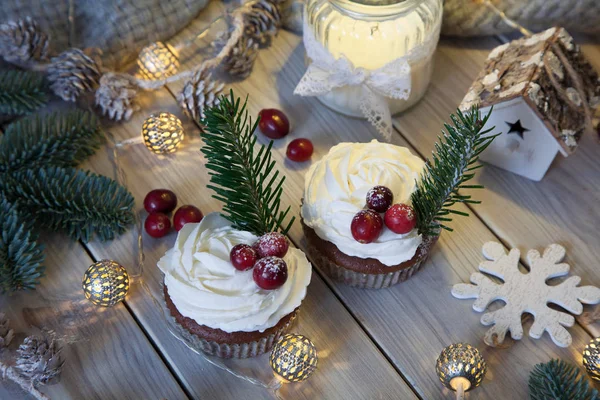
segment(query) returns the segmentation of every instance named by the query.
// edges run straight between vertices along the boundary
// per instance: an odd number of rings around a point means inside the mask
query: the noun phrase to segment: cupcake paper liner
[[[238,344],[222,343],[207,340],[196,335],[190,332],[180,325],[165,306],[166,312],[166,316],[173,329],[185,340],[186,344],[194,349],[201,351],[207,354],[223,358],[233,358],[240,359],[258,356],[270,351],[277,339],[289,330],[297,316],[298,310],[294,311],[289,321],[274,332],[256,341]]]
[[[407,280],[423,266],[427,259],[431,248],[436,241],[431,239],[423,242],[422,254],[410,267],[393,272],[377,274],[367,274],[354,271],[338,265],[329,260],[319,249],[309,244],[306,248],[314,263],[320,267],[326,274],[335,280],[356,288],[373,289],[377,289],[386,288],[396,284]]]

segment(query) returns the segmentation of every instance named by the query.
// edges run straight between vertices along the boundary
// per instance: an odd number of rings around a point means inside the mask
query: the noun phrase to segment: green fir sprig
[[[419,233],[425,236],[434,236],[439,235],[441,229],[453,231],[447,224],[452,221],[451,214],[468,216],[468,213],[452,209],[456,203],[476,204],[481,202],[472,199],[470,195],[459,194],[459,190],[484,188],[480,185],[470,185],[466,183],[475,176],[475,170],[483,166],[478,164],[479,154],[484,151],[498,134],[486,136],[495,128],[482,130],[490,117],[491,111],[481,121],[478,107],[474,107],[466,113],[458,110],[456,115],[451,115],[452,125],[444,123],[443,137],[435,145],[435,149],[431,159],[427,161],[423,172],[411,197],[413,207],[417,215],[417,226]]]
[[[96,117],[88,112],[75,110],[66,112],[27,117],[10,124],[0,138],[0,293],[34,288],[44,272],[42,246],[38,242],[38,230],[43,228],[65,232],[75,239],[88,241],[94,236],[101,240],[109,240],[126,230],[134,221],[133,210],[134,198],[127,190],[112,179],[75,169],[77,165],[94,153],[104,138]]]
[[[23,118],[14,122],[8,126],[0,142],[0,173],[10,171],[15,172],[25,168],[30,169],[47,165],[51,165],[63,167],[74,167],[86,159],[95,152],[104,139],[97,117],[92,113],[79,110],[74,110],[69,112],[55,113],[41,116],[35,115]]]
[[[111,240],[117,235],[123,233],[134,221],[132,210],[134,206],[134,198],[125,188],[112,179],[73,168],[51,167],[23,170],[13,174],[5,182],[0,183],[0,187],[13,197],[19,200],[20,207],[41,226],[52,230],[65,232],[75,240],[87,242],[95,235],[102,241]]]
[[[272,140],[266,148],[263,144],[255,151],[257,138],[253,133],[256,129],[258,121],[253,124],[246,107],[247,99],[241,105],[241,98],[235,98],[232,90],[229,96],[223,95],[219,104],[205,111],[205,116],[200,122],[204,129],[201,136],[205,143],[202,151],[207,159],[206,167],[209,171],[211,184],[207,187],[215,191],[214,198],[224,203],[222,214],[238,229],[250,231],[258,235],[278,230],[286,235],[295,220],[294,216],[286,223],[290,207],[280,212],[284,179],[275,168],[275,162],[271,156]]]
[[[28,114],[40,108],[48,102],[47,85],[43,75],[38,73],[29,71],[8,70],[0,71],[0,114],[12,116],[19,116]]]
[[[582,376],[579,369],[575,366],[561,360],[553,359],[547,363],[537,364],[531,373],[529,379],[529,385],[530,399],[535,400],[595,400],[599,398],[598,391],[591,387],[589,380]]]
[[[43,245],[38,243],[38,234],[33,226],[33,220],[20,213],[16,203],[11,203],[0,193],[0,293],[23,289],[32,289],[37,284],[45,269],[44,264]]]

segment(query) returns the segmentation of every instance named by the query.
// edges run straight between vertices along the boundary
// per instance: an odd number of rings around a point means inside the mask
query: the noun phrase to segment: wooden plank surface
[[[92,262],[79,243],[73,242],[61,235],[44,235],[42,240],[46,245],[46,274],[35,291],[20,292],[12,296],[0,295],[0,310],[6,313],[16,334],[10,349],[17,348],[26,335],[38,333],[42,329],[55,335],[62,344],[65,363],[60,382],[56,385],[42,386],[41,390],[54,399],[154,399],[167,398],[171,400],[187,398],[177,382],[122,303],[110,308],[97,307],[84,298],[81,286],[82,275]],[[0,380],[0,399],[30,398],[14,384],[6,380]]]
[[[449,394],[442,389],[435,375],[434,364],[441,349],[452,342],[466,341],[476,345],[485,352],[492,368],[484,386],[471,394],[472,398],[527,398],[527,377],[534,364],[558,357],[573,361],[578,359],[580,349],[590,338],[581,327],[573,327],[574,345],[568,349],[558,349],[547,336],[538,341],[527,338],[506,350],[488,349],[481,340],[486,329],[479,322],[480,315],[471,311],[472,302],[453,299],[449,292],[453,284],[467,281],[481,259],[481,244],[496,237],[476,218],[472,217],[455,224],[456,232],[445,236],[438,245],[428,266],[414,278],[394,288],[376,291],[365,291],[330,283],[345,304],[423,399],[446,398]],[[233,85],[238,96],[250,95],[250,114],[257,114],[260,109],[273,107],[283,109],[292,120],[293,134],[275,143],[275,157],[284,167],[288,178],[284,200],[298,213],[303,187],[303,176],[310,163],[294,164],[284,159],[287,142],[299,137],[309,137],[315,145],[313,160],[317,160],[327,152],[332,145],[344,141],[369,141],[376,137],[371,127],[363,121],[341,117],[322,106],[316,99],[302,98],[291,94],[305,69],[303,61],[304,55],[301,38],[284,32],[277,37],[274,46],[261,52],[250,78]],[[440,63],[438,55],[438,67],[434,80],[452,79],[452,71],[447,64]],[[452,103],[435,86],[426,97],[432,103]],[[300,228],[297,224],[291,231],[291,237],[301,248],[304,244]],[[199,61],[191,54],[185,53],[181,56],[191,65]],[[182,83],[175,83],[168,87],[175,95],[181,91]],[[393,144],[408,145],[399,135],[394,135]],[[434,131],[439,131],[440,121]]]
[[[566,159],[558,155],[542,182],[535,182],[492,166],[485,168],[476,180],[487,188],[477,195],[484,202],[472,208],[491,230],[509,247],[521,247],[523,256],[528,248],[543,248],[551,243],[559,243],[567,249],[567,260],[571,266],[571,273],[582,276],[582,284],[600,285],[600,271],[597,267],[597,261],[600,257],[597,226],[600,222],[600,214],[595,211],[600,200],[600,165],[597,161],[597,154],[600,147],[596,136],[585,135],[576,153]],[[489,50],[500,43],[494,38],[486,41],[445,41],[438,51],[434,82],[424,100],[411,110],[395,119],[395,126],[420,154],[431,154],[441,122],[457,106],[482,67]],[[581,37],[583,50],[596,69],[600,71],[600,46]],[[600,335],[600,323],[589,324],[580,319],[595,336]],[[585,306],[586,313],[597,310],[597,306]]]
[[[280,393],[291,399],[311,399],[320,394],[326,394],[327,399],[366,398],[373,396],[377,398],[413,398],[414,394],[320,278],[315,274],[301,309],[299,321],[293,330],[309,336],[321,351],[318,373],[304,383],[284,386]],[[204,160],[199,150],[201,146],[198,129],[192,123],[184,122],[187,135],[183,148],[170,157],[159,157],[149,152],[142,144],[130,146],[121,158],[129,183],[128,188],[136,197],[139,210],[144,196],[151,189],[163,187],[169,188],[177,193],[180,204],[195,204],[205,213],[221,210],[221,204],[214,200],[206,189],[208,178],[207,172],[203,167]],[[147,294],[138,287],[128,296],[126,303],[194,398],[226,399],[247,397],[264,398],[273,395],[264,389],[247,383],[209,364],[200,356],[188,349],[166,330],[165,322]],[[120,140],[138,136],[143,121],[151,112],[168,111],[179,115],[183,121],[188,121],[167,91],[163,90],[145,95],[143,109],[127,123],[115,124],[109,129]],[[173,233],[158,241],[144,234],[145,269],[143,278],[156,298],[162,298],[161,291],[162,274],[155,265],[157,261],[173,244],[177,234]],[[133,242],[126,237],[107,245],[94,242],[88,246],[96,258],[113,258],[124,263],[134,258]],[[253,373],[259,370],[258,377],[271,376],[267,355],[254,359],[227,363],[238,372]],[[88,162],[90,169],[110,176],[113,167],[106,155],[101,151]],[[370,371],[377,371],[367,381],[363,377]]]

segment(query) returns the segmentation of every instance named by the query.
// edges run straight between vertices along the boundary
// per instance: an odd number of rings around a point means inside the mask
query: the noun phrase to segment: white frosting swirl
[[[230,333],[241,331],[263,331],[276,325],[282,318],[296,309],[304,298],[311,278],[311,266],[304,254],[300,250],[290,247],[284,259],[288,268],[288,279],[282,287],[269,291],[259,288],[253,280],[252,270],[244,271],[235,270],[229,258],[231,248],[237,244],[253,244],[257,238],[253,233],[232,229],[230,222],[217,213],[210,213],[199,223],[188,223],[179,232],[174,246],[158,261],[158,266],[165,275],[165,285],[174,304],[182,315],[193,319],[199,324]]]
[[[375,258],[385,265],[394,266],[411,259],[422,240],[416,229],[406,234],[396,234],[385,227],[377,241],[363,245],[353,238],[350,227],[354,215],[366,206],[366,193],[375,186],[380,185],[388,187],[394,194],[394,203],[403,203],[410,204],[410,196],[415,188],[417,180],[425,163],[406,148],[374,141],[368,143],[342,143],[335,146],[318,162],[314,163],[306,174],[304,197],[301,213],[305,224],[313,229],[319,237],[334,244],[345,254],[361,258]]]

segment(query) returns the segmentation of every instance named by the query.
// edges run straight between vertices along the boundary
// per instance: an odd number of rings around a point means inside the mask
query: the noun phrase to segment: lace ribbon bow
[[[380,68],[375,70],[354,67],[353,63],[343,55],[337,60],[316,40],[312,31],[305,22],[303,32],[304,43],[307,55],[311,60],[309,67],[295,89],[294,93],[303,96],[313,96],[324,95],[333,89],[348,86],[362,86],[359,106],[362,113],[375,127],[383,136],[386,141],[391,140],[392,125],[390,111],[385,98],[402,99],[407,100],[411,91],[411,70],[408,60],[408,55],[394,60]]]

